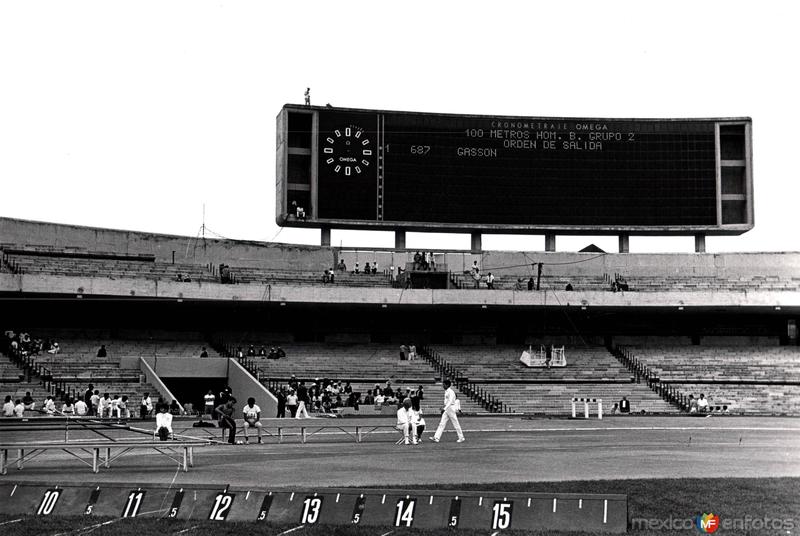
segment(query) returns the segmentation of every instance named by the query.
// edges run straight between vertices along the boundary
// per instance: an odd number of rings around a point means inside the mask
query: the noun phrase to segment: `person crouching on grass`
[[[244,420],[243,431],[245,444],[249,444],[249,440],[247,432],[248,428],[252,427],[256,428],[258,437],[258,443],[262,444],[262,424],[260,421],[261,410],[259,406],[255,404],[255,398],[250,396],[247,400],[247,405],[243,408]]]

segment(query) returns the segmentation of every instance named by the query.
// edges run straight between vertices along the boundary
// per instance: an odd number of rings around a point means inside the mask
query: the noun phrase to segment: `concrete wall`
[[[202,358],[180,357],[156,357],[149,356],[142,358],[154,371],[159,377],[164,378],[178,377],[179,378],[193,377],[202,378],[225,378],[228,374],[228,358]],[[191,361],[191,367],[187,366],[187,361]]]
[[[362,268],[366,262],[378,261],[381,270],[394,266],[403,266],[413,259],[414,250],[367,249],[285,245],[251,241],[219,240],[199,240],[194,237],[157,234],[0,218],[0,244],[43,245],[62,248],[71,247],[94,251],[108,251],[127,254],[153,254],[158,261],[171,262],[173,253],[176,261],[218,265],[223,262],[236,266],[253,266],[276,269],[321,271],[333,265],[341,255],[351,271],[357,261]],[[646,254],[488,251],[478,255],[460,251],[438,251],[435,256],[438,264],[447,264],[450,271],[461,272],[469,269],[476,259],[484,272],[491,271],[497,275],[530,273],[530,265],[535,262],[546,262],[545,274],[596,275],[620,273],[628,275],[717,275],[733,277],[759,275],[799,276],[800,272],[800,253],[742,253],[706,254],[684,253]]]
[[[133,279],[84,278],[31,274],[16,275],[0,273],[0,292],[19,292],[76,295],[129,296],[171,299],[198,299],[222,301],[241,301],[303,303],[400,305],[476,305],[499,306],[609,306],[614,307],[715,306],[724,307],[739,306],[800,307],[800,293],[792,291],[751,291],[741,292],[697,291],[631,292],[542,290],[537,292],[502,290],[449,290],[333,287],[329,286],[291,286],[225,285],[213,283],[181,283],[166,281],[144,281]]]
[[[230,359],[228,382],[237,400],[236,411],[240,414],[246,403],[247,398],[251,396],[256,399],[256,404],[262,409],[262,418],[271,418],[276,416],[277,412],[277,399],[261,384],[234,359]]]
[[[250,241],[199,239],[192,237],[107,229],[0,218],[0,244],[53,246],[57,248],[75,248],[91,251],[114,252],[120,254],[153,254],[159,261],[172,262],[174,252],[176,262],[218,265],[222,263],[238,266],[268,267],[275,269],[301,269],[321,272],[333,265],[334,251],[330,248],[284,245]]]

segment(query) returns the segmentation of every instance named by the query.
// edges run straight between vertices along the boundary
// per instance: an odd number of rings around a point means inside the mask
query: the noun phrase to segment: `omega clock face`
[[[370,159],[373,153],[372,143],[364,129],[356,125],[350,125],[336,129],[323,140],[323,158],[325,163],[334,173],[346,176],[357,176],[366,172],[370,164]]]

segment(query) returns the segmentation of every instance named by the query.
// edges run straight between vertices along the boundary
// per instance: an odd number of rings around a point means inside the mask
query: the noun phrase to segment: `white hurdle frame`
[[[584,402],[584,419],[590,419],[590,410],[589,403],[597,403],[597,415],[599,420],[602,420],[603,414],[602,399],[598,398],[572,398],[572,419],[576,418],[576,402]]]

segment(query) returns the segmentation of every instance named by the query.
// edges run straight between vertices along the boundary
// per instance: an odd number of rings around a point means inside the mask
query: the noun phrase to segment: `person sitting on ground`
[[[223,436],[224,434],[224,429],[229,429],[229,433],[228,444],[235,444],[236,424],[234,417],[234,406],[236,399],[230,396],[224,404],[221,404],[214,409],[219,419],[219,427],[223,429]]]
[[[62,404],[61,413],[65,415],[74,415],[75,411],[72,397],[68,397],[64,403]],[[23,415],[19,414],[20,418]]]
[[[620,413],[625,414],[631,413],[630,412],[630,403],[624,395],[619,403],[619,409]]]
[[[173,415],[168,412],[168,407],[162,404],[156,414],[156,431],[158,436],[161,441],[166,441],[173,436],[172,423]]]
[[[95,356],[99,357],[103,357],[101,358],[107,357],[107,352],[106,348],[104,344],[103,343],[99,349],[98,348],[97,355]]]
[[[404,442],[406,445],[410,444],[409,435],[411,435],[413,439],[413,444],[417,444],[417,429],[412,417],[411,401],[407,399],[397,412],[397,423],[396,428],[404,433]]]
[[[697,402],[698,412],[703,413],[705,413],[709,411],[709,404],[707,399],[705,398],[704,393],[701,393]]]
[[[257,431],[258,443],[262,443],[262,424],[260,421],[261,411],[260,407],[256,405],[254,396],[247,399],[247,405],[243,408],[244,422],[243,428],[245,445],[249,443],[248,432],[247,434],[248,428],[254,427]]]
[[[56,412],[56,408],[53,396],[52,395],[48,395],[44,403],[43,409],[45,413],[49,416],[53,416]]]
[[[14,410],[15,404],[14,404],[10,395],[5,396],[5,401],[3,405],[2,413],[4,417],[14,417]]]
[[[27,391],[25,395],[22,399],[22,402],[25,410],[34,411],[36,403],[32,397],[30,391]]]

